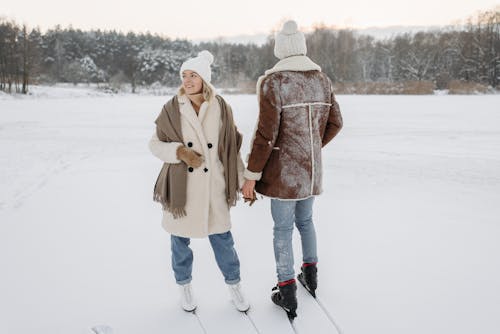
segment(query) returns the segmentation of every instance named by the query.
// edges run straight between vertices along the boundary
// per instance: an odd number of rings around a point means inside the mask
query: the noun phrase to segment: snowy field
[[[250,318],[237,312],[230,303],[229,296],[207,240],[194,240],[194,291],[197,295],[200,324],[194,315],[182,311],[178,304],[178,293],[170,267],[169,237],[160,226],[161,212],[158,204],[152,201],[152,189],[161,163],[148,152],[147,143],[154,129],[154,119],[168,97],[138,96],[105,97],[81,95],[69,98],[0,98],[0,334],[90,334],[94,325],[109,325],[115,334],[226,333],[294,333],[283,312],[270,302],[270,289],[275,283],[271,220],[268,199],[260,200],[250,208],[242,203],[232,210],[233,231],[242,266],[242,284],[251,302]],[[339,96],[345,128],[324,151],[324,194],[316,199],[314,216],[319,240],[319,298],[344,334],[500,333],[500,95],[479,96]],[[299,333],[337,333],[319,305],[299,287],[299,306],[296,326]],[[256,115],[255,95],[226,95],[245,138],[242,154],[248,153],[248,143]],[[300,262],[300,245],[295,238],[296,268]]]

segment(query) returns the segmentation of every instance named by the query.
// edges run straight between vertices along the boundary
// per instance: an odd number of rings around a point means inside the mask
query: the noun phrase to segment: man
[[[274,249],[278,284],[273,290],[272,299],[274,303],[284,308],[291,320],[295,317],[297,307],[295,273],[293,267],[292,233],[295,223],[301,235],[303,262],[298,278],[314,297],[317,286],[317,261],[316,236],[312,218],[312,209],[314,197],[322,192],[322,173],[321,148],[331,141],[342,127],[342,119],[339,108],[334,96],[330,79],[322,72],[320,67],[308,58],[304,34],[299,31],[294,21],[288,21],[276,36],[274,54],[280,61],[257,81],[257,91],[259,102],[259,118],[244,176],[246,180],[242,189],[244,198],[254,199],[254,189],[259,193],[271,198],[271,211],[274,222]]]

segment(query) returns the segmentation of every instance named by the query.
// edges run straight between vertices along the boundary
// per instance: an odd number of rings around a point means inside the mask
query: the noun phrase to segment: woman
[[[165,163],[155,184],[154,199],[163,205],[163,226],[171,235],[172,265],[176,282],[180,287],[182,308],[187,311],[193,311],[197,305],[191,289],[193,253],[189,247],[190,238],[209,238],[218,265],[228,286],[233,303],[238,310],[243,312],[249,310],[249,304],[241,291],[240,280],[240,265],[230,230],[231,226],[229,210],[237,202],[239,189],[243,182],[243,163],[240,156],[241,136],[237,130],[233,120],[231,108],[220,96],[216,96],[211,81],[212,54],[205,50],[182,64],[180,71],[182,84],[177,95],[167,102],[155,122],[158,127],[149,144],[151,152]]]

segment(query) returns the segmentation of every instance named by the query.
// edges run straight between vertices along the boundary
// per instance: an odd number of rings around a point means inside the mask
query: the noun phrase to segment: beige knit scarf
[[[222,126],[219,135],[218,155],[224,169],[226,199],[229,206],[235,206],[239,196],[238,175],[237,164],[238,156],[242,141],[242,135],[238,132],[234,122],[231,108],[220,95],[215,96],[220,104]],[[154,189],[154,201],[160,202],[165,210],[170,211],[175,219],[186,216],[185,205],[186,204],[187,166],[184,162],[174,164],[164,163],[156,181]],[[165,104],[155,122],[157,135],[160,140],[166,142],[183,142],[178,98],[175,96]]]

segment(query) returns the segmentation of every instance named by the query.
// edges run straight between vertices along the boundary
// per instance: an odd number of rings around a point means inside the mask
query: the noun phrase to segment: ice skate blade
[[[305,289],[315,298],[316,298],[316,295],[315,290],[312,290],[308,287],[303,274],[301,272],[297,277],[298,280]]]
[[[287,311],[285,308],[285,310],[290,321],[293,321],[297,316],[297,315],[296,311]]]

